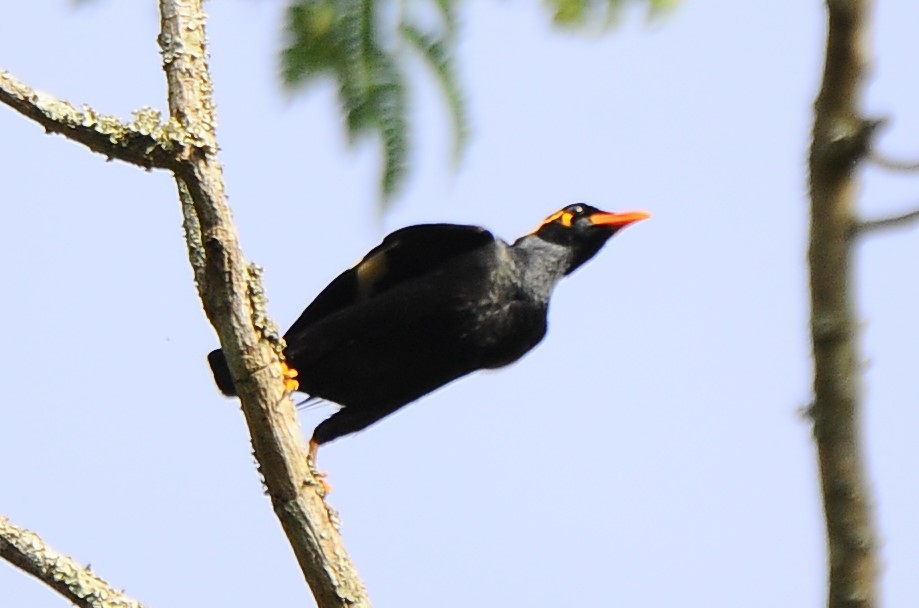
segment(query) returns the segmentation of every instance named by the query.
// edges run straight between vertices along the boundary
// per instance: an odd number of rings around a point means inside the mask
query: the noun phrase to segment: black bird
[[[594,256],[620,228],[650,216],[647,212],[607,213],[585,204],[573,204],[547,217],[537,229],[509,245],[482,227],[446,224],[415,225],[394,231],[356,265],[338,276],[314,300],[285,334],[285,363],[296,372],[298,382],[289,382],[289,388],[339,404],[342,408],[316,427],[309,445],[313,463],[319,445],[364,428],[439,387],[476,370],[498,368],[514,362],[540,342],[546,333],[548,301],[557,282]],[[208,357],[218,388],[229,397],[236,394],[234,383],[221,350],[212,351]]]

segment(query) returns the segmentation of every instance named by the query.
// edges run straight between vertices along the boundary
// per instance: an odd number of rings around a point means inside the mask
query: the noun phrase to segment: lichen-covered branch
[[[215,117],[211,82],[207,64],[204,14],[199,0],[160,0],[161,28],[159,39],[168,86],[170,115],[195,144],[188,147],[176,174],[183,203],[190,258],[205,311],[220,336],[220,341],[236,383],[256,455],[275,510],[320,608],[369,606],[367,594],[347,554],[330,512],[323,500],[309,467],[295,410],[284,388],[279,360],[281,340],[265,312],[265,298],[257,270],[243,258],[224,192],[221,169],[216,157]]]
[[[35,533],[12,524],[6,517],[0,516],[0,557],[40,580],[57,591],[73,604],[82,608],[143,608],[139,602],[128,597],[122,592],[114,588],[98,576],[68,556],[59,553],[50,547]]]
[[[876,122],[865,120],[860,111],[868,55],[867,42],[871,0],[827,0],[828,18],[826,58],[821,88],[815,103],[813,138],[809,156],[811,216],[809,255],[811,303],[811,327],[814,362],[814,403],[812,409],[824,504],[829,560],[828,608],[870,608],[876,605],[877,547],[871,487],[866,473],[861,428],[861,395],[856,316],[851,276],[854,242],[851,237],[856,226],[855,204],[858,190],[857,167],[867,154]]]
[[[256,454],[273,505],[320,608],[370,606],[365,590],[348,558],[331,511],[316,488],[321,488],[310,471],[295,410],[284,390],[278,358],[282,348],[280,336],[265,310],[266,301],[257,268],[243,258],[224,193],[221,169],[216,157],[215,114],[205,48],[204,14],[199,0],[160,0],[161,28],[159,39],[168,86],[170,119],[163,124],[157,111],[147,108],[136,111],[128,124],[84,106],[80,110],[70,104],[30,88],[6,72],[0,70],[0,101],[43,126],[47,131],[59,133],[104,155],[143,167],[169,169],[175,174],[182,206],[189,256],[205,311],[218,333],[231,370],[234,374]],[[11,537],[0,541],[1,556],[24,568],[30,564],[42,564],[43,548],[39,541],[26,543],[20,556]],[[63,575],[50,584],[63,593],[69,579]],[[80,606],[79,595],[70,598]]]
[[[145,168],[173,168],[176,162],[176,150],[184,146],[186,142],[185,135],[174,121],[162,123],[159,111],[147,107],[134,111],[132,121],[124,123],[115,117],[100,113],[85,104],[79,109],[67,102],[31,88],[14,77],[8,72],[0,70],[0,102],[42,125],[47,132],[60,133],[72,140],[83,144],[95,152]]]

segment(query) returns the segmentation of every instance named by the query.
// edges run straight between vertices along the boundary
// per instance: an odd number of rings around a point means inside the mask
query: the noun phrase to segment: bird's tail
[[[216,349],[208,354],[208,360],[217,386],[222,393],[227,396],[237,396],[236,388],[224,355],[221,349]]]

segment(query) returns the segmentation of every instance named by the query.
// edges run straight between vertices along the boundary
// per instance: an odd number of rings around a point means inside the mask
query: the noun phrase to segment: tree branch
[[[896,160],[886,156],[876,151],[872,151],[869,158],[873,163],[880,167],[891,171],[906,172],[914,172],[919,171],[919,162],[913,161],[908,161]]]
[[[902,214],[870,220],[863,220],[855,224],[855,229],[856,235],[859,235],[879,230],[905,226],[912,223],[919,221],[919,208]]]
[[[369,606],[368,596],[347,554],[330,511],[317,491],[320,486],[310,471],[295,410],[283,387],[279,357],[284,344],[265,311],[266,302],[257,267],[247,264],[239,249],[238,239],[224,193],[221,168],[216,158],[215,115],[205,44],[205,17],[199,0],[160,0],[161,28],[159,39],[168,87],[170,116],[195,145],[188,147],[176,174],[183,210],[191,262],[206,313],[218,333],[227,361],[235,379],[257,459],[276,513],[320,608]]]
[[[328,509],[317,489],[322,487],[311,474],[293,404],[284,392],[279,359],[284,344],[266,312],[266,300],[257,267],[246,262],[241,253],[224,192],[221,168],[217,161],[214,107],[205,47],[204,16],[199,0],[160,0],[161,28],[159,39],[167,81],[170,119],[162,125],[159,112],[146,108],[136,111],[128,124],[84,106],[80,110],[65,102],[30,88],[5,71],[0,71],[0,101],[42,125],[49,132],[57,132],[104,155],[146,168],[165,168],[174,172],[181,200],[189,257],[206,314],[218,332],[230,368],[235,378],[255,451],[273,506],[320,608],[370,606],[366,592],[349,559],[338,531],[335,514]],[[41,546],[30,557],[27,544],[21,556],[10,548],[17,546],[4,539],[2,556],[19,565],[41,562]],[[62,592],[65,577],[51,585]],[[76,594],[71,600],[83,606]]]
[[[814,361],[814,403],[812,408],[823,495],[829,559],[828,608],[871,608],[876,605],[877,547],[870,485],[866,476],[861,431],[861,390],[857,363],[859,359],[851,279],[853,243],[851,238],[857,188],[856,166],[867,156],[871,134],[876,125],[861,116],[860,106],[867,58],[868,20],[871,0],[827,0],[828,16],[827,52],[821,89],[816,100],[812,143],[809,157],[811,212],[809,259],[811,286],[811,326]]]
[[[80,110],[68,103],[45,93],[34,90],[4,70],[0,70],[0,102],[42,125],[48,133],[59,133],[110,159],[116,159],[145,168],[174,168],[177,150],[187,143],[183,133],[174,122],[161,123],[159,111],[147,107],[134,111],[132,121],[125,123],[113,116],[101,114],[85,104]]]
[[[139,602],[128,597],[122,592],[113,588],[106,582],[70,557],[60,554],[48,546],[37,534],[14,525],[6,517],[0,516],[0,556],[25,572],[37,578],[58,592],[73,604],[82,608],[143,608]]]

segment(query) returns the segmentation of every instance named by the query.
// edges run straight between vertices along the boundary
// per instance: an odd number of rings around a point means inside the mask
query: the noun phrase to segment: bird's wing
[[[407,227],[390,234],[353,267],[345,271],[332,281],[310,304],[287,332],[288,336],[296,335],[317,321],[368,298],[379,294],[401,283],[427,274],[444,265],[452,259],[494,242],[495,236],[486,229],[476,226],[445,224],[426,224]]]

